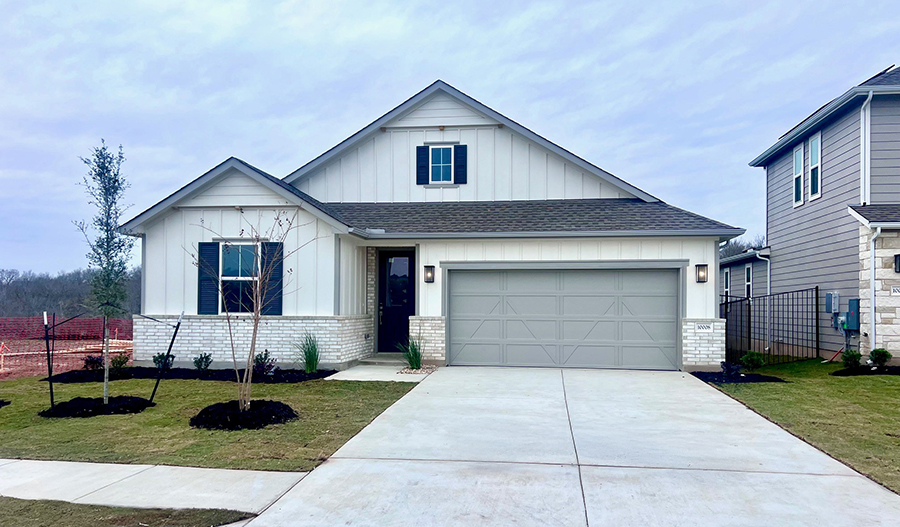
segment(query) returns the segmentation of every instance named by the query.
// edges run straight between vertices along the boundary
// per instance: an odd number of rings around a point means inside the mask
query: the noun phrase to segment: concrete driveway
[[[450,367],[439,370],[402,398],[249,525],[254,527],[319,525],[428,526],[516,525],[520,526],[775,525],[841,526],[896,525],[900,516],[900,498],[775,426],[687,373],[669,372]]]

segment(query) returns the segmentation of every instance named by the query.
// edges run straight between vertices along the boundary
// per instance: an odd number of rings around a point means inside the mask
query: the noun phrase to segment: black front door
[[[379,255],[379,268],[378,342],[378,352],[398,352],[398,344],[407,344],[409,333],[409,317],[415,314],[415,254],[413,250],[380,250]]]

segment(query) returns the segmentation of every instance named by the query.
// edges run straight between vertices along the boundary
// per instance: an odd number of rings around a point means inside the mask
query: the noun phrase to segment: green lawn
[[[241,520],[253,516],[245,513],[222,510],[189,509],[181,510],[155,509],[137,509],[88,505],[46,500],[23,500],[4,497],[0,497],[0,526],[33,527],[41,527],[64,524],[68,527],[117,527],[121,526],[174,527],[207,527],[223,525]]]
[[[314,468],[413,387],[413,383],[329,381],[319,380],[293,384],[254,385],[253,398],[279,400],[292,406],[301,416],[296,421],[259,430],[235,431],[209,431],[189,428],[188,420],[206,405],[237,398],[237,384],[228,382],[185,380],[163,380],[156,398],[157,405],[135,415],[101,416],[83,419],[48,419],[37,416],[37,412],[49,406],[47,383],[34,378],[0,381],[0,399],[11,400],[11,405],[0,408],[0,458],[17,458],[176,465],[204,467],[293,471],[306,471]],[[79,396],[95,397],[103,395],[100,383],[54,384],[57,402]],[[153,380],[119,380],[111,383],[111,395],[134,395],[149,397]]]
[[[724,391],[794,434],[894,490],[900,493],[900,376],[835,377],[828,374],[843,367],[838,363],[823,365],[817,360],[762,368],[757,372],[783,378],[790,383],[728,384],[721,386]]]

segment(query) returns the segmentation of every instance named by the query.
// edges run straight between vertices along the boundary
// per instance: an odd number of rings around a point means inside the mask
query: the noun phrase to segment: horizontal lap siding
[[[900,203],[900,96],[880,96],[874,98],[871,104],[871,203]]]
[[[731,274],[731,281],[730,296],[734,296],[743,297],[745,292],[745,268],[747,263],[752,263],[752,297],[767,295],[767,265],[765,261],[756,259],[738,262],[729,265],[727,264],[721,266],[719,281],[719,294],[724,296],[724,269],[729,267]]]
[[[824,292],[840,291],[842,299],[842,309],[846,309],[846,299],[859,297],[858,222],[847,213],[847,205],[860,203],[859,170],[859,114],[857,105],[829,123],[822,130],[822,197],[809,202],[809,146],[807,137],[804,143],[805,163],[804,186],[804,204],[794,209],[792,198],[792,147],[767,167],[767,240],[772,252],[772,292],[776,293],[816,287],[820,287],[820,334],[823,349],[838,350],[843,344],[843,338],[830,327],[829,320],[824,311]],[[757,273],[754,277],[754,294],[762,284]],[[743,283],[742,275],[737,282]]]

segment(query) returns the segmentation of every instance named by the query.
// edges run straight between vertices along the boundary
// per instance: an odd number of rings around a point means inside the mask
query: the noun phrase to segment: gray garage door
[[[678,275],[676,270],[537,270],[469,271],[450,271],[449,294],[449,363],[459,365],[561,366],[568,367],[661,369],[677,369]]]

